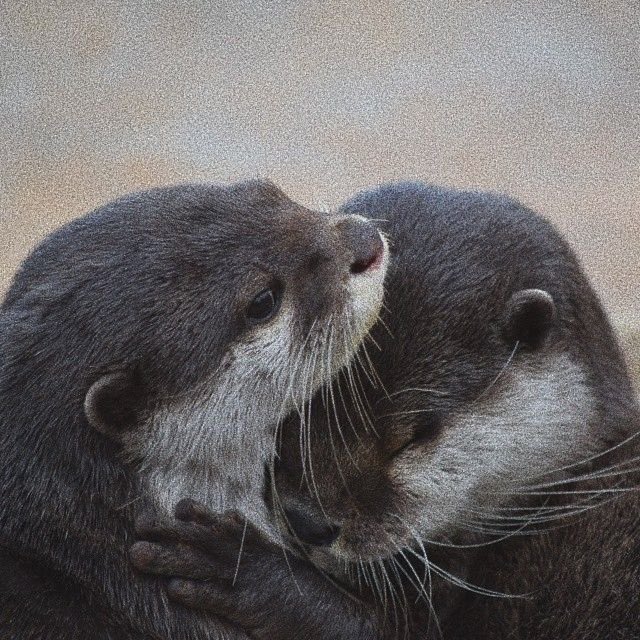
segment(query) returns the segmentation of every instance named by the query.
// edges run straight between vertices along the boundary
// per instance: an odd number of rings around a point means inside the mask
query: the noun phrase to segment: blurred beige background
[[[629,336],[640,323],[640,141],[640,10],[634,2],[503,2],[221,1],[19,2],[0,0],[1,83],[0,176],[0,293],[5,289],[17,264],[47,231],[119,194],[146,186],[186,180],[228,181],[254,175],[270,177],[294,198],[310,206],[334,206],[358,189],[383,181],[418,178],[450,185],[510,192],[552,218],[573,244],[617,325]]]

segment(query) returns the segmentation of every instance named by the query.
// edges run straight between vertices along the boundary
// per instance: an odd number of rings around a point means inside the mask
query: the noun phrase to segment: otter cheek
[[[409,544],[415,542],[415,537],[428,538],[440,530],[446,530],[452,520],[456,518],[455,510],[451,509],[453,498],[456,492],[456,476],[453,463],[443,469],[423,447],[412,450],[408,450],[396,456],[390,475],[393,486],[401,488],[403,499],[397,503],[394,530],[398,538],[408,540]]]

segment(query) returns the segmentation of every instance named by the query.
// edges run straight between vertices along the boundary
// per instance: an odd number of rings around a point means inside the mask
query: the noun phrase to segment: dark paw
[[[235,511],[216,515],[194,500],[182,500],[175,508],[176,519],[162,518],[150,513],[142,513],[135,522],[135,532],[140,540],[131,549],[131,561],[137,569],[146,573],[192,579],[208,579],[233,582],[240,563],[247,565],[252,558],[280,551],[264,538],[260,532]]]
[[[198,549],[170,543],[155,543],[142,541],[134,543],[130,550],[130,558],[134,567],[144,573],[162,576],[179,576],[196,580],[211,580],[216,578],[221,571],[214,558]]]

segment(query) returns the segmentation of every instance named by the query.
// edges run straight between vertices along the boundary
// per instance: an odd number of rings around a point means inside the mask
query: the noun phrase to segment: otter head
[[[362,370],[360,377],[341,375],[329,396],[317,398],[311,409],[312,423],[285,429],[273,495],[283,507],[283,520],[298,539],[307,544],[313,560],[326,567],[383,559],[431,543],[439,545],[506,523],[498,516],[528,512],[500,511],[523,498],[545,501],[545,488],[533,496],[532,486],[576,471],[571,465],[607,448],[620,434],[623,412],[608,394],[615,393],[607,377],[615,376],[621,390],[626,385],[624,370],[606,319],[571,253],[549,224],[514,202],[504,198],[403,185],[366,195],[347,208],[389,220],[386,229],[393,243],[385,309],[371,336],[381,349],[370,356],[377,375]],[[297,440],[311,442],[301,449]],[[618,395],[631,397],[628,388]],[[607,375],[600,367],[612,367]]]
[[[50,394],[69,392],[69,403],[94,428],[121,443],[127,457],[138,464],[146,488],[158,503],[169,508],[181,497],[192,495],[211,504],[227,478],[237,483],[237,493],[258,491],[243,466],[270,453],[273,429],[282,415],[299,405],[346,364],[378,314],[382,300],[386,258],[385,242],[373,224],[357,216],[317,213],[296,204],[269,182],[252,181],[228,187],[188,185],[157,189],[124,197],[61,229],[41,245],[25,263],[5,301],[5,313],[20,313],[30,321],[17,329],[35,357],[65,363],[59,390],[51,385]]]

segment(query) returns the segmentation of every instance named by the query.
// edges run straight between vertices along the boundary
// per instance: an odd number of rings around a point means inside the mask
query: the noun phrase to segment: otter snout
[[[338,538],[341,528],[326,521],[320,521],[309,515],[301,511],[294,509],[286,509],[285,512],[287,523],[293,534],[303,543],[315,546],[329,546]]]

